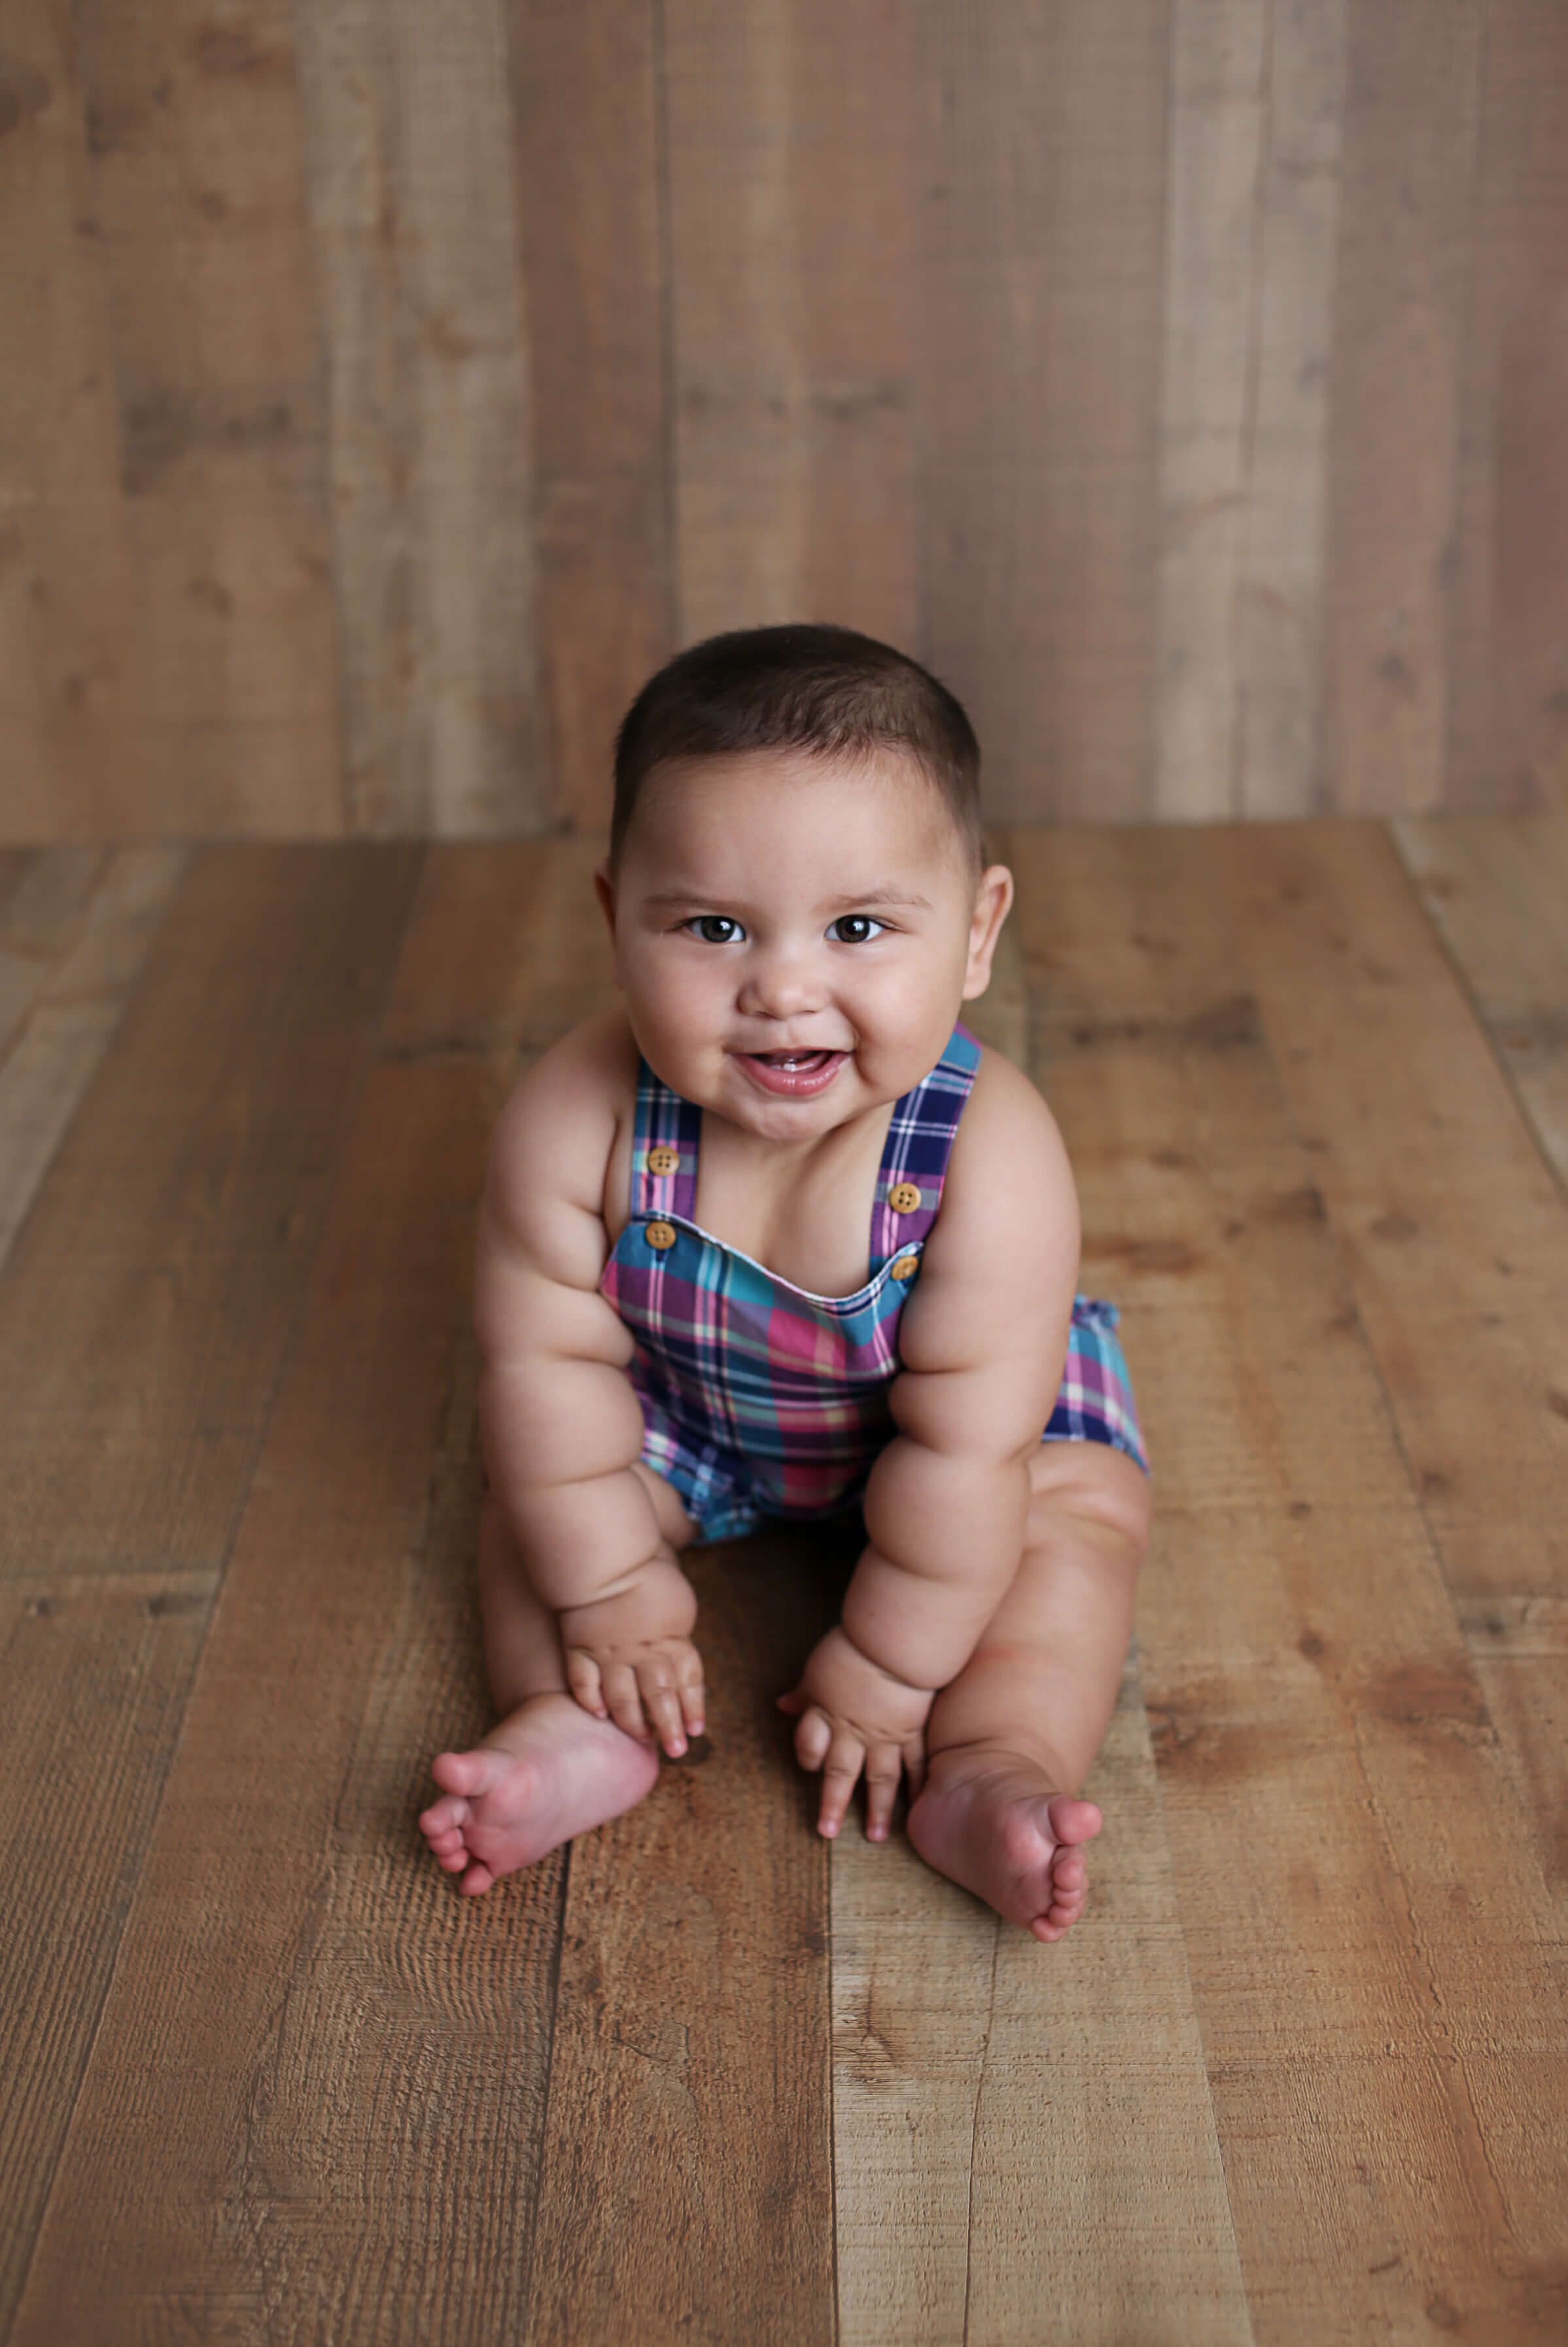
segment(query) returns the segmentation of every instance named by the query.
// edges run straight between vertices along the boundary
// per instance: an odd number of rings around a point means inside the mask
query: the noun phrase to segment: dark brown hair
[[[871,638],[832,625],[788,624],[720,634],[683,651],[655,673],[635,699],[617,736],[610,856],[617,865],[641,787],[655,767],[675,761],[785,748],[822,755],[867,756],[879,750],[901,751],[916,763],[938,790],[976,870],[981,859],[978,743],[958,699],[915,661]]]

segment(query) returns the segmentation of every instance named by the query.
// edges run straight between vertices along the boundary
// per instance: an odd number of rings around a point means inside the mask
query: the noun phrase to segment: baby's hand
[[[818,1831],[830,1838],[838,1833],[856,1782],[864,1770],[866,1781],[866,1834],[874,1841],[886,1838],[900,1777],[907,1770],[912,1789],[917,1789],[924,1772],[924,1728],[935,1691],[915,1689],[890,1676],[859,1651],[842,1628],[835,1628],[820,1642],[809,1658],[797,1688],[778,1699],[780,1707],[797,1720],[794,1745],[798,1761],[809,1771],[824,1773]]]
[[[559,1616],[569,1686],[577,1702],[597,1717],[610,1719],[626,1733],[644,1742],[653,1736],[671,1758],[685,1754],[688,1737],[704,1732],[704,1691],[702,1661],[688,1635],[695,1621],[695,1597],[672,1559],[649,1565],[633,1587],[620,1594],[562,1611]]]

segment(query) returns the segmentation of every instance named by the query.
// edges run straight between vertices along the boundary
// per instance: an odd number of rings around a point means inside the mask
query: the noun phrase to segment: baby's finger
[[[609,1716],[598,1662],[582,1649],[567,1648],[565,1658],[566,1676],[569,1691],[581,1706],[595,1717],[602,1718]]]
[[[687,1747],[680,1694],[662,1666],[644,1675],[641,1688],[643,1711],[661,1748],[671,1758],[682,1758]]]
[[[810,1706],[799,1716],[794,1739],[795,1754],[801,1766],[810,1773],[821,1768],[827,1756],[833,1738],[831,1724],[824,1714],[814,1706]]]
[[[841,1731],[834,1737],[823,1768],[823,1791],[818,1820],[819,1832],[829,1839],[837,1836],[864,1763],[865,1749],[859,1739]]]
[[[648,1730],[635,1673],[627,1665],[613,1665],[603,1676],[603,1692],[610,1717],[627,1734],[641,1741],[648,1741]]]
[[[866,1837],[875,1842],[886,1839],[889,1830],[896,1797],[902,1772],[902,1762],[897,1747],[880,1745],[868,1750],[865,1771],[866,1781]]]
[[[680,1682],[679,1691],[681,1706],[686,1732],[692,1737],[703,1734],[705,1727],[705,1691],[702,1666],[700,1657],[694,1649],[689,1649],[679,1673]]]

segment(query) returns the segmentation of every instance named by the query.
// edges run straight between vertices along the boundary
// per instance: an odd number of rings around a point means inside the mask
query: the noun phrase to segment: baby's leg
[[[418,1820],[441,1867],[462,1877],[458,1888],[469,1894],[483,1893],[497,1879],[632,1807],[648,1794],[658,1774],[657,1750],[582,1709],[568,1690],[556,1618],[533,1594],[499,1507],[487,1493],[479,1524],[479,1581],[487,1668],[500,1722],[473,1751],[439,1754],[432,1767],[443,1794]],[[651,1476],[660,1523],[672,1545],[684,1545],[692,1529],[672,1491]]]
[[[1133,1592],[1150,1524],[1147,1481],[1133,1462],[1107,1445],[1066,1441],[1043,1444],[1031,1465],[1033,1495],[1019,1572],[965,1670],[937,1697],[927,1728],[927,1778],[908,1816],[910,1840],[926,1860],[1043,1941],[1059,1938],[1083,1910],[1088,1872],[1081,1847],[1099,1830],[1102,1817],[1093,1804],[1076,1798],[1105,1732],[1120,1684],[1132,1623]]]

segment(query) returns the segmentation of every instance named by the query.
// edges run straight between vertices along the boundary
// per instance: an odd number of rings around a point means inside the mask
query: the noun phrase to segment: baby
[[[1059,1130],[1027,1078],[956,1023],[960,1004],[984,993],[1013,881],[981,857],[976,742],[959,703],[918,665],[840,628],[791,625],[717,637],[678,656],[644,687],[620,730],[610,857],[595,876],[624,1006],[569,1033],[520,1081],[500,1117],[482,1211],[476,1286],[487,1490],[478,1553],[487,1661],[500,1722],[476,1749],[434,1761],[441,1795],[419,1820],[437,1860],[470,1894],[635,1804],[704,1725],[695,1598],[678,1560],[687,1544],[862,1511],[866,1541],[835,1625],[784,1696],[800,1764],[821,1774],[820,1832],[835,1835],[862,1776],[868,1837],[886,1838],[900,1779],[909,1780],[908,1837],[926,1861],[1047,1942],[1081,1912],[1098,1809],[1078,1795],[1116,1698],[1149,1519],[1144,1462],[1112,1309],[1075,1297],[1080,1223]]]

